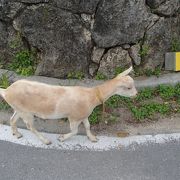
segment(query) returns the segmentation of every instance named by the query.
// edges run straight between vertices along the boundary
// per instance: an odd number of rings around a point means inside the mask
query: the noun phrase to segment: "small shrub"
[[[157,76],[158,78],[161,74],[161,68],[160,67],[156,67],[153,73],[153,75]]]
[[[142,120],[148,118],[152,118],[153,115],[158,112],[158,113],[163,114],[167,114],[170,110],[170,108],[168,104],[161,104],[155,103],[151,103],[149,104],[145,104],[139,107],[133,107],[132,106],[131,111],[136,119],[138,120]]]
[[[0,88],[4,88],[5,89],[10,86],[10,83],[8,78],[4,73],[0,79]]]
[[[4,101],[1,101],[0,104],[0,110],[7,110],[11,107]]]
[[[135,76],[140,76],[145,75],[149,77],[153,75],[157,76],[158,78],[161,74],[161,68],[160,67],[156,67],[154,70],[150,69],[146,69],[142,70],[137,68],[135,68]]]
[[[148,55],[149,49],[150,49],[149,45],[145,44],[143,45],[142,46],[142,47],[139,52],[139,53],[142,58]]]
[[[75,72],[72,72],[68,73],[67,78],[70,79],[77,79],[82,80],[85,76],[83,72],[79,71]]]
[[[34,69],[35,63],[35,58],[34,54],[27,50],[25,50],[17,52],[11,64],[9,64],[10,71],[11,70],[12,70],[16,72],[21,75],[25,75],[26,76],[34,74],[35,68]]]
[[[113,95],[115,96],[110,97],[106,103],[105,104],[109,107],[113,108],[117,108],[119,106],[119,102],[121,99],[121,97],[117,95]]]
[[[151,69],[146,69],[145,71],[144,69],[144,74],[149,77],[153,75],[153,70]]]
[[[22,42],[21,35],[20,33],[17,33],[16,37],[11,41],[9,43],[9,47],[13,49],[20,48],[22,46]]]
[[[90,125],[91,124],[93,125],[99,123],[102,113],[101,107],[99,106],[97,106],[93,111],[89,118]]]
[[[180,84],[177,84],[175,87],[175,96],[180,97]]]
[[[166,99],[170,99],[174,97],[175,95],[175,88],[173,86],[167,85],[159,85],[157,89],[157,91],[161,97],[161,98]]]
[[[171,50],[172,52],[176,52],[180,51],[180,41],[177,37],[173,37],[171,43]]]
[[[106,80],[107,79],[106,75],[102,74],[104,73],[98,72],[95,77],[96,80]]]
[[[141,90],[138,94],[136,98],[137,101],[143,101],[141,100],[151,99],[153,96],[153,89],[149,88],[144,88],[146,89]]]
[[[116,76],[124,71],[125,69],[121,67],[116,67],[115,70],[115,76]]]

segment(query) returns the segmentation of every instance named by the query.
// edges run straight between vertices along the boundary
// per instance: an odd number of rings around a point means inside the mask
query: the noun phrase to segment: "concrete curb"
[[[9,78],[10,82],[14,82],[20,79],[27,79],[42,82],[54,85],[59,85],[76,86],[74,85],[90,87],[95,86],[104,82],[103,80],[99,80],[85,79],[81,80],[71,79],[65,79],[67,80],[61,79],[53,78],[41,76],[35,76],[25,77],[17,75],[15,72],[2,69],[0,69],[0,79],[3,74],[5,74]],[[134,78],[135,80],[135,84],[138,90],[139,89],[140,89],[148,87],[155,87],[161,84],[167,84],[174,85],[178,83],[180,83],[180,72],[176,72],[176,73],[165,74],[161,75],[158,77],[154,76],[150,77],[140,77]]]
[[[99,141],[97,143],[93,143],[88,140],[86,136],[74,136],[66,141],[64,142],[60,142],[57,140],[59,135],[57,134],[52,134],[44,133],[42,134],[50,140],[51,140],[52,144],[47,146],[40,142],[40,140],[33,134],[29,131],[24,129],[20,129],[20,131],[23,135],[23,137],[19,139],[18,139],[12,135],[10,127],[8,126],[2,125],[4,126],[0,126],[0,140],[14,143],[22,145],[31,146],[38,148],[51,149],[69,150],[82,151],[101,151],[116,150],[124,148],[133,148],[133,151],[137,145],[148,145],[151,143],[157,143],[161,144],[163,143],[175,141],[179,141],[180,139],[180,133],[166,134],[159,134],[154,136],[152,135],[135,136],[122,138],[113,137],[99,136],[98,137]]]

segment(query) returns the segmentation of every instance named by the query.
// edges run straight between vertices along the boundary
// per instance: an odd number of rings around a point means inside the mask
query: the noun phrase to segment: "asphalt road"
[[[0,141],[0,180],[114,180],[118,179],[123,180],[180,180],[180,142],[171,142],[163,144],[151,144],[147,145],[130,147],[131,148],[112,151],[97,152],[89,151],[71,151],[53,150],[45,149],[23,146],[7,142]]]

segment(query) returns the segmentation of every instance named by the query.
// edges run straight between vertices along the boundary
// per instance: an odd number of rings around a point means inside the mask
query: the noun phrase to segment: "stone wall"
[[[24,49],[31,51],[35,49],[38,61],[36,70],[36,74],[61,78],[65,78],[70,73],[81,72],[90,78],[98,73],[104,74],[109,77],[113,76],[116,68],[123,68],[132,64],[137,67],[154,69],[157,67],[163,67],[164,63],[164,53],[171,50],[173,40],[180,39],[180,0],[0,0],[0,62],[11,62],[16,53]]]

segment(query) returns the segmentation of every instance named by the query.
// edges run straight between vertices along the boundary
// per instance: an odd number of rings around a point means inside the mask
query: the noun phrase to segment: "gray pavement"
[[[180,180],[180,143],[173,141],[163,144],[151,144],[143,146],[134,146],[127,149],[123,149],[116,151],[99,152],[83,151],[72,151],[50,150],[30,147],[13,144],[8,142],[0,141],[0,180],[114,180],[118,179],[123,180]]]

